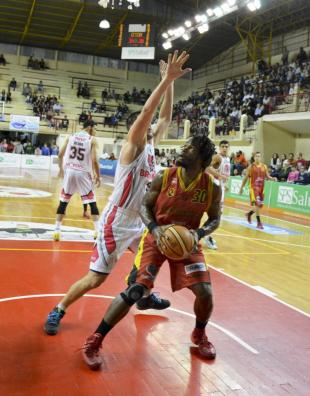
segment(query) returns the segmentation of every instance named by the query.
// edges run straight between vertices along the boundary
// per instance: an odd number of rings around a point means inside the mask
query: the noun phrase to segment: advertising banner
[[[270,198],[270,207],[283,209],[288,211],[292,211],[310,215],[310,185],[304,186],[294,184],[286,183],[272,183],[272,190]]]
[[[45,170],[49,170],[50,168],[50,156],[45,156],[27,155],[22,155],[22,160],[21,167],[23,168],[38,169]]]
[[[267,181],[265,183],[264,197],[265,207],[278,208],[284,210],[306,214],[310,214],[310,185],[305,186],[287,183],[283,183]],[[239,196],[239,192],[242,181],[241,177],[235,176],[237,177],[230,177],[228,183],[228,190],[225,195],[225,197],[231,198],[242,201],[249,201],[249,189],[248,184],[244,187],[243,194]]]
[[[34,132],[38,133],[39,131],[40,121],[40,117],[21,115],[17,115],[11,114],[10,117],[10,124],[9,126],[10,130],[28,132]]]
[[[15,167],[19,168],[21,165],[21,155],[19,154],[8,153],[4,153],[0,152],[0,167],[7,168],[11,167],[11,168]]]
[[[113,176],[114,178],[115,174],[116,168],[118,161],[116,160],[100,159],[99,164],[100,162],[100,174],[103,175]]]

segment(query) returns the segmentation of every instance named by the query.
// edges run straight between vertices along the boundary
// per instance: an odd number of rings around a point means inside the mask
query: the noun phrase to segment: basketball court
[[[242,208],[227,202],[221,226],[215,234],[219,251],[204,250],[210,267],[215,297],[215,308],[207,333],[217,349],[217,358],[211,362],[202,359],[190,341],[194,320],[192,308],[193,298],[188,290],[171,293],[168,266],[164,266],[157,280],[156,290],[164,297],[171,299],[171,308],[164,311],[139,311],[134,308],[106,339],[103,345],[104,366],[100,372],[91,372],[82,361],[80,349],[87,335],[94,331],[112,298],[124,288],[124,279],[133,261],[133,256],[128,250],[122,257],[108,281],[73,305],[62,322],[60,334],[53,337],[45,335],[43,325],[48,313],[72,283],[87,272],[92,248],[92,223],[82,218],[82,203],[77,195],[68,208],[62,242],[52,242],[52,233],[59,192],[59,179],[45,171],[10,171],[0,170],[0,245],[2,289],[0,299],[1,339],[1,354],[0,394],[12,396],[23,395],[82,395],[145,395],[149,396],[176,395],[308,395],[310,387],[309,325],[310,301],[309,284],[310,276],[309,261],[310,231],[305,218],[288,216],[273,212],[264,212],[265,230],[259,231],[245,223]],[[97,193],[99,208],[103,208],[112,189],[112,180],[107,178]]]

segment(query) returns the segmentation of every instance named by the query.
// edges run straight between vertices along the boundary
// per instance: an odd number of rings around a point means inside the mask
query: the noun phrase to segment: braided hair
[[[194,146],[198,149],[199,153],[199,155],[202,161],[202,166],[204,170],[207,167],[211,164],[212,158],[216,151],[215,150],[215,146],[211,140],[205,135],[195,135],[195,136],[191,138],[190,144]]]

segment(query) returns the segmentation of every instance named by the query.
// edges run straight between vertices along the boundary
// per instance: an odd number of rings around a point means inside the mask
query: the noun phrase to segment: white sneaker
[[[208,236],[204,238],[204,240],[208,248],[212,250],[217,250],[218,247],[217,246],[216,241],[210,236]]]

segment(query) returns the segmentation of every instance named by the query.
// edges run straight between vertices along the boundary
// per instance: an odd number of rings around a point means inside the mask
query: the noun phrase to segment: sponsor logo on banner
[[[207,270],[205,263],[195,263],[193,264],[185,265],[184,268],[185,268],[185,272],[187,275],[192,273],[204,271],[208,271]]]
[[[0,240],[27,240],[44,241],[53,240],[54,225],[52,224],[41,223],[23,222],[5,221],[0,223]],[[80,228],[66,226],[62,226],[61,233],[61,241],[69,241],[90,242],[94,242],[93,231],[91,230]]]
[[[18,187],[4,186],[0,186],[0,197],[3,198],[35,198],[50,197],[52,194],[49,192],[44,191],[40,190],[31,189]]]
[[[279,203],[290,204],[294,203],[293,202],[293,199],[294,191],[293,187],[281,186],[279,186],[278,193],[278,198],[277,198]]]
[[[10,117],[10,130],[24,131],[27,132],[39,132],[40,121],[40,117],[33,116],[17,115],[11,114]]]

